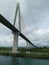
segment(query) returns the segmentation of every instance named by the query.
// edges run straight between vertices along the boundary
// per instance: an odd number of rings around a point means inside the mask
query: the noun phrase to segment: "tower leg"
[[[26,40],[26,49],[28,49],[28,42]]]
[[[13,40],[13,46],[12,51],[13,53],[17,53],[18,51],[18,33],[16,34],[17,33],[13,33],[13,37],[14,35]]]

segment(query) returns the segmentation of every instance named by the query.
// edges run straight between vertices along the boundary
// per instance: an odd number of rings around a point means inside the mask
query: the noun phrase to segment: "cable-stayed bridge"
[[[37,47],[37,46],[32,43],[21,31],[21,26],[20,13],[20,7],[18,2],[15,15],[14,24],[12,25],[5,17],[0,14],[0,23],[1,23],[11,30],[13,34],[14,37],[13,42],[13,50],[12,48],[13,53],[16,53],[18,49],[18,36],[22,37],[23,39],[27,41],[27,43],[31,44],[32,46]],[[18,17],[19,15],[19,31],[15,26],[17,14],[18,11],[19,13]]]

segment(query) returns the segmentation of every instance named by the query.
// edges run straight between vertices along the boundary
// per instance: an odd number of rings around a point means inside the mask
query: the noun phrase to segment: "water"
[[[24,58],[13,57],[7,56],[0,56],[0,65],[49,65],[49,60],[47,59],[43,60],[45,59],[36,59]]]

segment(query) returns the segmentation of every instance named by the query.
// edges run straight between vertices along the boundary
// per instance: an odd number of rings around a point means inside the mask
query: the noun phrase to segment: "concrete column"
[[[32,46],[29,42],[29,49],[33,47]]]
[[[17,53],[18,51],[18,33],[13,33],[13,46],[12,51],[13,53]]]
[[[28,42],[26,40],[26,49],[28,49]]]

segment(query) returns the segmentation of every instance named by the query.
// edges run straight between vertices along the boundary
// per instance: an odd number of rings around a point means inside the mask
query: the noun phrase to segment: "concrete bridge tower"
[[[21,25],[20,14],[20,6],[18,2],[17,4],[16,11],[14,21],[13,25],[15,26],[17,16],[17,12],[18,12],[19,24],[19,32],[15,33],[17,32],[12,32],[13,34],[13,42],[12,53],[17,53],[18,51],[18,38],[19,34],[21,31]]]

